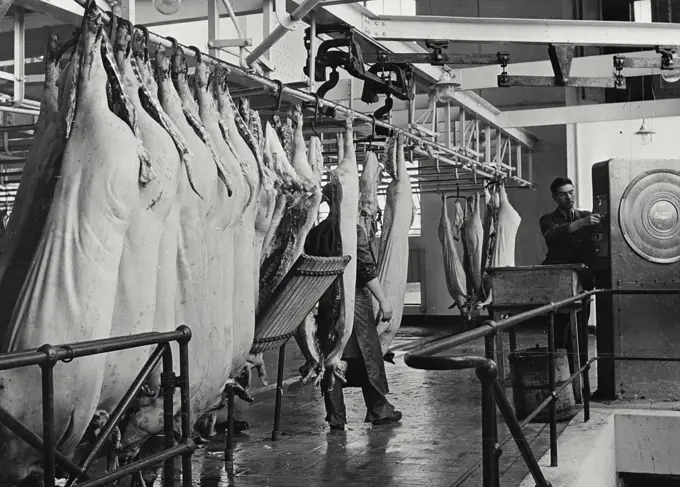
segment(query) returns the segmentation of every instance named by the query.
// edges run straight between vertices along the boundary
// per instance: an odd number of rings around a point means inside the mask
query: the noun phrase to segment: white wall
[[[593,164],[613,158],[633,160],[664,158],[662,159],[680,158],[680,117],[667,117],[655,119],[646,119],[645,125],[656,132],[652,138],[652,142],[648,145],[642,145],[638,137],[634,133],[639,129],[642,122],[640,119],[617,121],[577,124],[576,132],[577,142],[577,165],[576,169],[577,201],[578,206],[587,209],[592,209],[592,193],[591,170]]]

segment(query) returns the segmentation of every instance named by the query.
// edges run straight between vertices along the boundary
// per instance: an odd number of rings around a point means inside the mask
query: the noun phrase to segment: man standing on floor
[[[373,296],[379,303],[383,321],[389,321],[392,316],[392,308],[385,296],[378,279],[376,260],[363,228],[357,224],[357,268],[354,328],[342,357],[348,364],[345,387],[361,387],[367,409],[366,422],[370,422],[375,426],[399,423],[403,415],[384,397],[389,392],[379,338],[373,313],[372,300]],[[314,256],[334,256],[332,242],[333,235],[332,216],[336,210],[333,206],[332,185],[328,183],[323,189],[323,199],[329,206],[330,211],[327,218],[311,230],[305,243],[305,253]],[[325,387],[326,381],[321,381],[327,414],[326,419],[332,430],[343,431],[347,420],[342,385],[338,380],[331,391]],[[332,319],[329,317],[317,317],[317,319]]]
[[[593,255],[591,238],[594,227],[600,224],[601,216],[586,210],[575,209],[575,189],[571,179],[564,177],[557,177],[550,186],[552,197],[557,204],[557,208],[552,212],[540,217],[540,228],[548,248],[546,257],[541,265],[562,264],[580,264],[591,265]],[[556,313],[555,318],[555,349],[566,349],[568,354],[570,370],[574,373],[573,351],[568,314]],[[587,334],[582,333],[587,327],[590,311],[589,301],[585,312],[578,313],[579,332],[579,342],[587,348]],[[582,286],[587,290],[594,288],[592,270],[588,269],[580,275]]]

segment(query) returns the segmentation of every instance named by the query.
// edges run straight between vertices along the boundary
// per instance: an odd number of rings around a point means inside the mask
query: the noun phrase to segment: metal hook
[[[200,64],[202,63],[202,54],[200,50],[195,46],[188,46],[189,49],[194,52],[197,63]]]
[[[311,124],[311,128],[313,132],[316,137],[321,138],[320,134],[317,131],[315,127],[315,122],[317,121],[319,113],[320,105],[320,96],[316,93],[314,94],[315,100],[315,106],[314,117],[312,120]]]
[[[134,32],[133,25],[128,19],[121,18],[121,20],[126,27],[130,36],[130,38],[125,51],[125,56],[127,57],[129,56],[132,49],[133,36]]]
[[[281,80],[274,80],[274,81],[278,86],[275,108],[275,112],[280,112],[281,108],[282,99],[283,91],[283,84]]]
[[[181,70],[181,66],[178,59],[180,55],[184,58],[184,52],[182,48],[178,43],[176,39],[172,37],[166,37],[171,43],[172,47],[171,62],[171,79],[176,80]],[[188,66],[187,68],[185,64],[185,74],[188,70]]]
[[[148,28],[144,25],[135,25],[134,28],[138,30],[142,33],[143,38],[144,52],[144,63],[148,62],[149,58],[149,51],[148,47],[149,41],[149,32]]]

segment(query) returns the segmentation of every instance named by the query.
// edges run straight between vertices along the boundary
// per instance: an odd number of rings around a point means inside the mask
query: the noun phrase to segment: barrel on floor
[[[511,379],[516,416],[520,421],[524,419],[542,403],[550,395],[549,382],[549,357],[547,347],[537,347],[518,350],[510,354],[509,359]],[[579,410],[576,406],[572,387],[566,387],[558,395],[556,411],[558,421],[567,421],[574,417]],[[554,359],[555,377],[555,390],[563,384],[571,377],[566,350],[560,349],[555,351]],[[536,417],[533,421],[538,422],[549,422],[549,407],[545,407]]]

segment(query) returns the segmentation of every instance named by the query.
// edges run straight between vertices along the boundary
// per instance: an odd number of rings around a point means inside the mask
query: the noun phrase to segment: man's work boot
[[[392,425],[400,422],[402,418],[402,413],[396,409],[391,416],[374,420],[371,422],[373,426]]]

